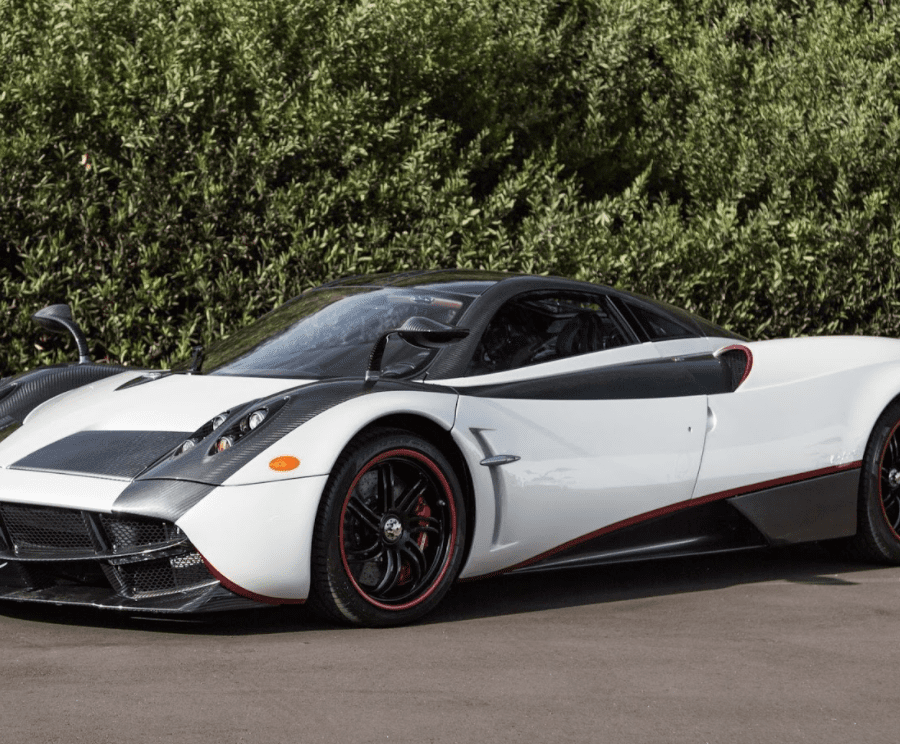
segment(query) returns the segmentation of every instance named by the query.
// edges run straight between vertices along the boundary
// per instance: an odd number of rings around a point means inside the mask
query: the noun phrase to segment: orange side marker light
[[[281,472],[284,472],[296,469],[300,464],[300,460],[292,456],[287,455],[277,457],[270,461],[269,465],[270,469]]]

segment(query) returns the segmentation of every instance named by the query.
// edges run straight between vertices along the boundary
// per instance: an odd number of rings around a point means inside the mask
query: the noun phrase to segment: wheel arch
[[[900,400],[900,363],[878,371],[865,384],[858,387],[854,394],[853,419],[851,425],[858,433],[861,444],[860,458],[864,452],[873,434],[876,424],[888,408]]]

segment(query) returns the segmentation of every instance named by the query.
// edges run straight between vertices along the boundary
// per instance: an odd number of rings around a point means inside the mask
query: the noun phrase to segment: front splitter
[[[246,609],[267,606],[252,600],[236,595],[216,582],[206,586],[181,592],[156,596],[124,597],[98,587],[71,585],[60,585],[43,589],[22,589],[0,588],[0,601],[5,600],[20,602],[96,608],[122,611],[178,614]]]

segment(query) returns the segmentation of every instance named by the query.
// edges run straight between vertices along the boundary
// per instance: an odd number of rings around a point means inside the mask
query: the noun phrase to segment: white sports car
[[[452,271],[346,278],[303,294],[172,371],[149,371],[90,363],[83,335],[64,304],[34,314],[42,327],[75,335],[81,360],[0,380],[0,599],[183,613],[305,601],[338,621],[373,626],[411,622],[434,608],[456,579],[835,539],[860,557],[900,563],[900,341],[865,337],[806,338],[751,342],[681,310],[624,292],[565,279]]]

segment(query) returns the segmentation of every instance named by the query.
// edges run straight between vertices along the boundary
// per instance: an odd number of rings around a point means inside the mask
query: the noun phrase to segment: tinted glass
[[[209,349],[203,367],[205,373],[228,375],[319,378],[326,377],[360,376],[365,373],[373,345],[381,335],[400,326],[409,317],[422,316],[453,325],[471,298],[448,293],[398,288],[370,289],[341,287],[311,291],[285,304]],[[412,373],[429,361],[434,352],[414,347],[392,336],[386,350],[382,367],[385,375],[400,376]]]
[[[747,341],[745,337],[721,327],[695,314],[669,304],[634,293],[626,293],[638,298],[643,302],[640,304],[626,300],[622,300],[638,318],[638,323],[644,319],[642,313],[652,313],[657,318],[664,319],[664,323],[657,322],[654,326],[651,320],[651,327],[646,329],[653,340],[664,340],[668,338],[674,338],[703,335],[714,337],[724,337]]]
[[[476,375],[504,371],[540,363],[627,345],[630,341],[608,311],[605,298],[579,293],[532,293],[509,301],[499,310],[486,329],[465,374]]]
[[[627,305],[647,334],[650,340],[659,340],[683,338],[697,336],[697,332],[687,327],[667,316],[643,306],[626,302]]]

